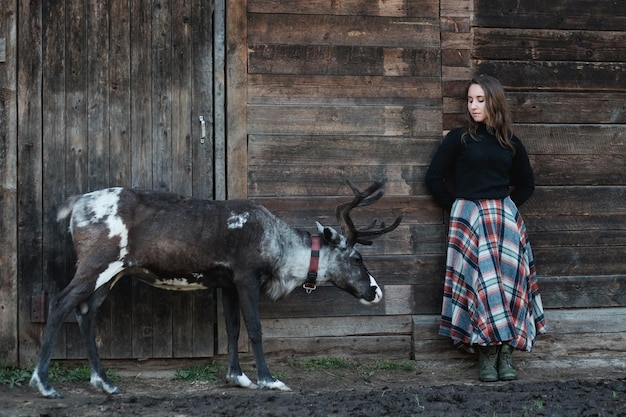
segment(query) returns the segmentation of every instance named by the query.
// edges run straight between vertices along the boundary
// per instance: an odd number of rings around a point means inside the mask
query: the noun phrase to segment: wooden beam
[[[16,60],[17,42],[17,0],[5,2],[4,9],[4,16],[0,21],[0,34],[7,37],[2,39],[2,64],[0,68],[0,177],[1,184],[0,195],[0,240],[2,244],[0,248],[0,303],[2,310],[0,317],[0,357],[6,365],[18,365],[18,310],[17,247],[18,243],[17,228],[17,163],[17,134],[18,130],[17,115],[18,110],[16,76],[17,64]]]
[[[626,342],[626,308],[604,308],[600,309],[570,309],[556,310],[546,309],[545,314],[549,332],[544,335],[539,335],[535,346],[529,355],[546,359],[552,359],[600,357],[607,358],[624,355],[623,347]],[[467,355],[453,349],[450,339],[438,335],[439,321],[439,315],[416,315],[411,317],[413,322],[413,352],[417,360],[437,359],[457,357],[467,357]]]
[[[227,193],[226,198],[230,199],[247,197],[247,133],[247,55],[248,51],[247,38],[247,0],[227,2],[226,7],[226,95],[228,99],[226,103],[226,135],[227,149],[226,153],[227,169]]]

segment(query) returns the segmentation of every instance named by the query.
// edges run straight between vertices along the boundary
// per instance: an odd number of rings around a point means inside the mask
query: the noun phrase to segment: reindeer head
[[[348,184],[351,188],[355,196],[351,202],[339,205],[336,210],[337,219],[343,231],[343,235],[338,233],[332,228],[317,224],[319,233],[327,244],[328,251],[326,264],[329,269],[324,274],[336,286],[352,294],[366,304],[378,303],[382,298],[382,291],[363,263],[362,256],[355,248],[355,244],[371,245],[373,239],[395,229],[401,222],[403,216],[399,216],[390,226],[385,227],[384,223],[379,224],[377,219],[368,226],[362,229],[357,229],[350,216],[350,212],[353,208],[371,205],[380,199],[384,193],[383,187],[386,180],[376,182],[361,193],[348,179]]]

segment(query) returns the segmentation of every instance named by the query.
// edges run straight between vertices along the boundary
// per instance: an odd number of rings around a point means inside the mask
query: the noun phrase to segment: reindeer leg
[[[80,303],[76,310],[76,316],[83,340],[85,344],[90,365],[91,371],[90,383],[96,389],[101,390],[109,394],[118,394],[124,392],[112,383],[108,378],[104,369],[103,369],[95,341],[95,318],[99,308],[109,294],[110,290],[108,284],[101,287],[84,302]]]
[[[80,302],[82,295],[73,280],[70,284],[51,301],[49,307],[49,313],[41,345],[39,356],[29,384],[32,387],[36,387],[43,396],[47,398],[61,398],[61,395],[49,384],[48,377],[49,367],[50,361],[60,328],[61,328],[65,319],[71,310]]]
[[[255,390],[258,386],[251,381],[243,372],[239,363],[238,350],[238,342],[240,330],[240,323],[239,300],[237,292],[234,288],[223,288],[222,291],[223,304],[228,343],[228,363],[227,380],[232,383],[238,386]]]
[[[239,292],[241,307],[248,332],[248,334],[255,358],[257,369],[259,387],[264,388],[286,391],[292,391],[289,387],[279,380],[273,377],[268,368],[265,358],[262,345],[262,331],[259,312],[259,291],[246,286],[244,288],[240,288]]]

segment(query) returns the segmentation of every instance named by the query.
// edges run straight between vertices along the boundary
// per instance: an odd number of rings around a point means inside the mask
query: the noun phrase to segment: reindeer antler
[[[387,179],[382,180],[375,182],[364,191],[360,192],[350,180],[346,180],[356,197],[351,202],[342,204],[337,207],[336,212],[337,220],[348,240],[352,244],[356,244],[371,245],[374,238],[394,230],[400,223],[402,219],[402,215],[398,216],[394,222],[386,228],[384,222],[380,224],[379,228],[375,228],[379,225],[377,218],[365,228],[360,230],[356,229],[349,213],[354,207],[362,207],[370,205],[376,202],[383,196],[384,192],[383,187]]]

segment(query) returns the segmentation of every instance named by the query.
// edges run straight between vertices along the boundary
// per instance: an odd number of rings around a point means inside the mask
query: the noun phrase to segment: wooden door
[[[223,42],[221,24],[224,8],[203,0],[93,1],[45,1],[40,11],[30,10],[31,15],[41,13],[41,52],[42,141],[41,184],[33,180],[31,188],[19,192],[41,198],[41,225],[32,225],[32,235],[41,235],[44,262],[31,265],[20,261],[21,296],[28,301],[21,303],[21,336],[34,342],[21,345],[20,362],[25,363],[34,357],[45,319],[46,301],[68,283],[74,270],[73,251],[65,223],[56,223],[55,209],[67,196],[110,186],[119,186],[166,190],[204,198],[217,198],[225,185],[214,180],[224,177],[215,168],[216,147],[221,150],[219,132],[223,130],[220,101],[222,61],[213,56],[224,48],[213,41]],[[119,281],[100,311],[97,341],[102,358],[155,358],[213,356],[215,347],[216,307],[214,291],[177,293],[159,290],[126,278]],[[75,319],[70,316],[57,343],[54,356],[58,358],[82,358],[86,356]]]

